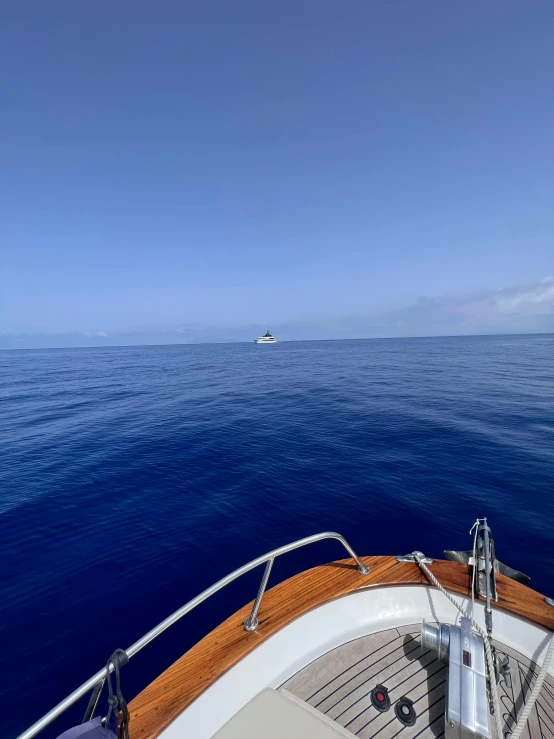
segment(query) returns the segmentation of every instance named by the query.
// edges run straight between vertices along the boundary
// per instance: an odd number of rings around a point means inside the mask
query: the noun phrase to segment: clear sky
[[[245,338],[262,326],[280,330],[284,337],[554,330],[554,184],[554,3],[550,0],[499,0],[452,2],[420,0],[302,0],[114,1],[34,0],[3,4],[0,14],[0,233],[1,261],[0,346],[33,344],[28,334],[66,334],[64,341],[124,341]]]

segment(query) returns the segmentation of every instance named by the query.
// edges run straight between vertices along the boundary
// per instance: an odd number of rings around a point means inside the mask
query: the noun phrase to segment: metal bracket
[[[547,604],[548,605],[554,607],[554,598],[546,597],[544,599]]]
[[[400,555],[396,556],[396,562],[402,562],[417,563],[416,559],[414,554],[408,554],[406,555]],[[433,564],[433,559],[425,556],[423,553],[418,551],[416,552],[420,559],[424,564]]]
[[[243,627],[244,625],[244,630],[248,632],[255,632],[259,625],[259,622],[257,618],[252,619],[250,615],[244,622]]]

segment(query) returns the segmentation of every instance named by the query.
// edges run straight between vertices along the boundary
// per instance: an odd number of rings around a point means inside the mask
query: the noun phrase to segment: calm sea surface
[[[489,516],[501,560],[528,573],[537,590],[554,595],[554,335],[393,340],[178,346],[0,352],[0,549],[1,607],[0,630],[0,713],[3,738],[15,736],[102,666],[115,647],[125,647],[215,580],[260,553],[306,535],[329,529],[343,533],[361,554],[396,554],[418,549],[439,557],[444,548],[471,548],[469,530],[476,516]],[[123,690],[128,699],[202,635],[254,595],[261,572],[247,576],[172,628],[124,667]],[[273,582],[305,567],[344,555],[337,543],[325,543],[284,558],[274,567]],[[50,738],[81,719],[82,705],[43,736]]]

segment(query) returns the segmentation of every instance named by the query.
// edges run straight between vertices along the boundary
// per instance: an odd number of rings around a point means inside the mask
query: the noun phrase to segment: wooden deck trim
[[[362,576],[351,559],[337,561],[305,571],[275,586],[266,592],[259,615],[259,627],[255,632],[247,633],[242,626],[250,612],[252,602],[235,613],[188,651],[149,685],[130,704],[130,739],[155,739],[185,709],[214,682],[262,643],[288,624],[317,607],[352,593],[374,587],[412,584],[417,585],[430,585],[417,565],[409,563],[398,563],[393,556],[362,557],[372,570],[368,575]],[[500,601],[494,606],[554,631],[554,609],[546,604],[543,596],[527,587],[501,575],[497,575],[497,590]],[[470,578],[468,565],[436,559],[431,570],[448,591],[465,596],[470,596]]]

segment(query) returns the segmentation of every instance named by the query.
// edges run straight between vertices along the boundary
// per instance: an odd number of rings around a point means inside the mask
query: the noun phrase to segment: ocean
[[[149,346],[0,352],[0,539],[1,543],[0,708],[3,738],[14,737],[105,664],[113,649],[127,646],[204,588],[250,559],[297,538],[329,529],[342,533],[360,554],[402,554],[417,549],[439,558],[444,549],[470,549],[469,531],[476,517],[488,516],[500,560],[531,575],[533,588],[554,596],[554,335],[539,335],[243,344]],[[123,692],[128,700],[199,638],[255,595],[261,571],[244,577],[182,620],[122,668]],[[287,556],[276,563],[270,584],[306,567],[345,556],[338,543],[329,541]],[[83,703],[41,736],[52,737],[82,718]]]

